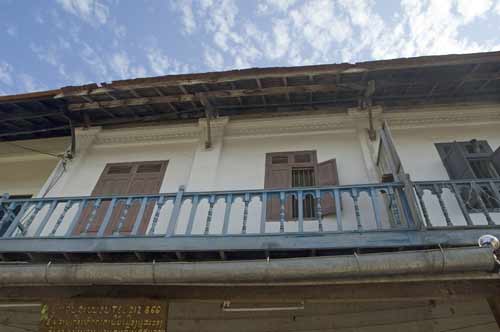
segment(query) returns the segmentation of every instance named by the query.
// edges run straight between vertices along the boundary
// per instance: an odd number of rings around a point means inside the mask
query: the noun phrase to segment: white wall
[[[0,193],[8,193],[11,195],[37,195],[48,178],[55,166],[57,165],[58,159],[54,158],[52,159],[46,159],[0,162]]]
[[[264,187],[265,163],[265,153],[273,152],[317,150],[318,163],[336,157],[340,184],[359,184],[368,182],[361,150],[355,131],[348,133],[307,134],[280,136],[233,138],[228,138],[224,141],[224,145],[216,176],[216,189],[225,190],[246,188],[251,189],[259,189]]]
[[[500,145],[500,126],[496,124],[489,124],[451,126],[445,122],[440,127],[404,129],[393,128],[392,132],[396,147],[406,172],[410,174],[413,181],[449,180],[449,177],[434,144],[458,141],[468,141],[472,139],[487,140],[494,152]],[[446,226],[445,218],[436,196],[426,190],[424,198],[424,202],[435,226]],[[454,195],[446,188],[443,194],[443,199],[453,223],[459,225],[467,225]],[[471,218],[474,224],[483,225],[487,224],[485,216],[481,213],[471,213]],[[490,213],[493,220],[500,223],[500,213]]]
[[[27,140],[12,142],[0,142],[0,193],[8,193],[12,195],[37,195],[40,191],[59,161],[58,155],[62,154],[68,147],[70,141],[68,137],[61,137],[57,138],[52,138],[33,140]]]
[[[204,150],[206,136],[202,122],[177,126],[162,126],[107,130],[98,128],[85,131],[79,131],[77,157],[68,164],[68,169],[50,192],[49,197],[90,195],[106,163],[138,161],[169,160],[169,164],[160,192],[176,192],[181,184],[189,191],[255,189],[264,188],[265,154],[269,152],[311,150],[316,150],[319,162],[333,158],[337,160],[340,185],[351,185],[377,182],[373,172],[377,143],[370,144],[366,138],[366,119],[359,113],[333,114],[252,120],[214,121],[212,149]],[[429,126],[391,125],[395,143],[406,171],[411,174],[413,180],[446,180],[447,174],[433,144],[437,142],[469,140],[473,138],[488,140],[494,150],[500,145],[499,122],[476,124],[463,121],[460,125],[428,120]],[[342,223],[345,230],[356,230],[356,223],[353,201],[346,193],[342,198]],[[363,229],[375,229],[375,224],[372,202],[364,192],[359,200]],[[231,213],[230,233],[240,233],[244,206],[241,198],[237,198]],[[250,204],[248,218],[248,233],[256,232],[259,226],[261,202],[254,198]],[[216,234],[221,232],[225,205],[220,199],[215,205],[210,232]],[[436,225],[444,225],[444,218],[436,198],[427,193],[426,203]],[[193,233],[198,234],[203,232],[208,210],[208,200],[203,200],[196,215]],[[450,214],[459,225],[465,222],[451,193],[446,193],[445,198]],[[161,211],[157,232],[165,232],[172,209],[172,202],[168,202]],[[176,233],[185,232],[191,204],[189,200],[183,205]],[[382,208],[382,225],[387,226],[390,222],[385,210],[385,198],[379,195],[374,202]],[[324,230],[337,230],[337,221],[335,215],[324,219]],[[305,221],[305,230],[318,230],[318,221]],[[279,232],[279,223],[266,222],[266,231]],[[295,222],[286,222],[285,231],[297,230],[298,226]],[[476,214],[473,221],[485,225],[484,216]],[[63,225],[75,211],[74,207],[68,214]]]
[[[418,181],[444,180],[449,178],[434,144],[458,141],[468,141],[472,139],[487,140],[493,150],[497,149],[500,145],[500,127],[498,124],[484,125],[474,125],[448,126],[445,122],[441,127],[422,128],[404,129],[392,128],[392,132],[396,147],[406,172],[410,174],[413,180]]]
[[[169,162],[165,176],[161,186],[161,192],[176,192],[179,187],[187,182],[194,152],[195,144],[191,143],[181,143],[179,144],[156,144],[136,146],[126,146],[104,147],[94,146],[89,149],[82,160],[78,160],[75,165],[69,164],[67,173],[60,180],[64,185],[57,186],[50,192],[50,196],[77,196],[90,195],[102,172],[107,163],[142,161],[167,160]]]

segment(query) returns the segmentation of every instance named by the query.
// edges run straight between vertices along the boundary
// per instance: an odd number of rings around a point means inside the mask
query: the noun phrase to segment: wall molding
[[[240,118],[230,119],[226,117],[216,118],[211,121],[212,134],[214,138],[225,138],[232,139],[254,137],[261,137],[284,136],[300,134],[330,134],[351,132],[368,127],[368,111],[354,108],[349,109],[344,113],[332,112],[325,108],[323,113],[313,112],[305,114],[273,116],[262,118]],[[383,120],[388,121],[391,127],[396,130],[402,129],[444,127],[470,125],[483,125],[500,124],[500,105],[484,106],[428,107],[424,109],[410,109],[386,111],[380,106],[373,107],[373,117],[375,127],[379,127]],[[109,147],[121,145],[169,144],[197,142],[206,139],[206,119],[201,119],[197,122],[172,125],[161,125],[100,130],[91,132],[91,129],[79,131],[79,135],[96,137],[92,146],[101,147]]]
[[[436,128],[437,127],[452,127],[468,125],[474,126],[481,125],[485,125],[500,124],[500,106],[485,106],[439,107],[427,108],[424,110],[413,111],[410,109],[402,111],[398,111],[384,112],[382,118],[388,122],[392,129]]]

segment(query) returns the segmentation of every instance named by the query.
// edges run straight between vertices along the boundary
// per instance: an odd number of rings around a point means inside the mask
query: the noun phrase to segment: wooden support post
[[[200,102],[204,106],[205,110],[206,120],[206,126],[207,124],[206,133],[207,135],[205,143],[205,148],[208,149],[212,147],[211,125],[210,121],[213,116],[214,107],[208,99],[206,95],[202,93],[201,93],[199,94],[198,94]]]
[[[365,96],[365,105],[364,105],[368,110],[369,120],[369,124],[368,135],[371,141],[375,141],[376,139],[376,132],[373,125],[372,103],[372,95],[374,94],[375,90],[375,81],[371,79],[368,83],[365,93],[364,98]]]

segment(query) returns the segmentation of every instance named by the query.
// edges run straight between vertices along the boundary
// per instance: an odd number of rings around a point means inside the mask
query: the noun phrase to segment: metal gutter
[[[355,255],[250,261],[191,262],[161,263],[154,262],[146,263],[93,263],[71,264],[0,264],[0,286],[39,285],[120,285],[128,284],[147,285],[273,285],[288,283],[314,284],[323,283],[329,280],[365,278],[370,277],[389,277],[423,275],[435,275],[472,273],[476,272],[491,273],[495,271],[497,264],[491,247],[468,247],[460,248]]]

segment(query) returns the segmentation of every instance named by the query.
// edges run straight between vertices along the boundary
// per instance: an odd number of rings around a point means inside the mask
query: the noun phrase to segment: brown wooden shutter
[[[337,167],[336,163],[336,159],[331,159],[317,164],[318,174],[317,178],[319,186],[334,186],[339,184]],[[321,200],[322,214],[325,215],[334,214],[336,210],[335,205],[334,197],[330,194],[326,194]]]
[[[318,174],[316,151],[308,150],[310,151],[299,151],[271,153],[266,153],[266,164],[265,189],[284,189],[291,188],[295,186],[312,186],[317,185],[317,172]],[[278,196],[269,198],[267,204],[267,220],[272,221],[276,221],[280,219],[280,200]],[[289,196],[285,203],[285,219],[290,220],[294,219],[294,205],[297,210],[297,200]],[[294,184],[292,175],[295,169],[296,175],[295,180],[301,180]],[[302,204],[306,207],[306,198]]]
[[[495,152],[493,152],[491,157],[491,161],[495,168],[499,176],[500,174],[500,147],[498,148],[497,148]]]
[[[168,162],[166,161],[154,161],[150,162],[116,163],[107,164],[96,185],[91,196],[126,195],[155,194],[159,192]],[[135,201],[130,207],[125,218],[121,233],[126,234],[131,232],[138,212],[140,207],[140,201]],[[97,211],[94,221],[90,226],[87,235],[95,235],[98,231],[103,221],[106,212],[110,202],[105,200]],[[109,223],[104,233],[106,235],[111,235],[118,225],[121,214],[124,208],[124,202],[119,202],[115,207]],[[75,229],[74,234],[80,234],[84,231],[93,208],[92,203],[84,209],[78,225]],[[148,222],[154,208],[155,202],[150,202],[147,206],[138,231],[139,234],[144,234],[147,228]]]
[[[278,189],[291,188],[291,177],[290,160],[293,156],[288,153],[266,153],[265,189]],[[276,196],[268,199],[267,206],[267,220],[271,220],[275,221],[280,219],[280,199]],[[285,204],[286,214],[288,215],[291,208],[291,203],[287,201]]]
[[[453,141],[445,151],[446,153],[442,159],[443,163],[444,164],[450,178],[451,179],[471,179],[476,177],[466,158],[463,150],[459,143]]]

